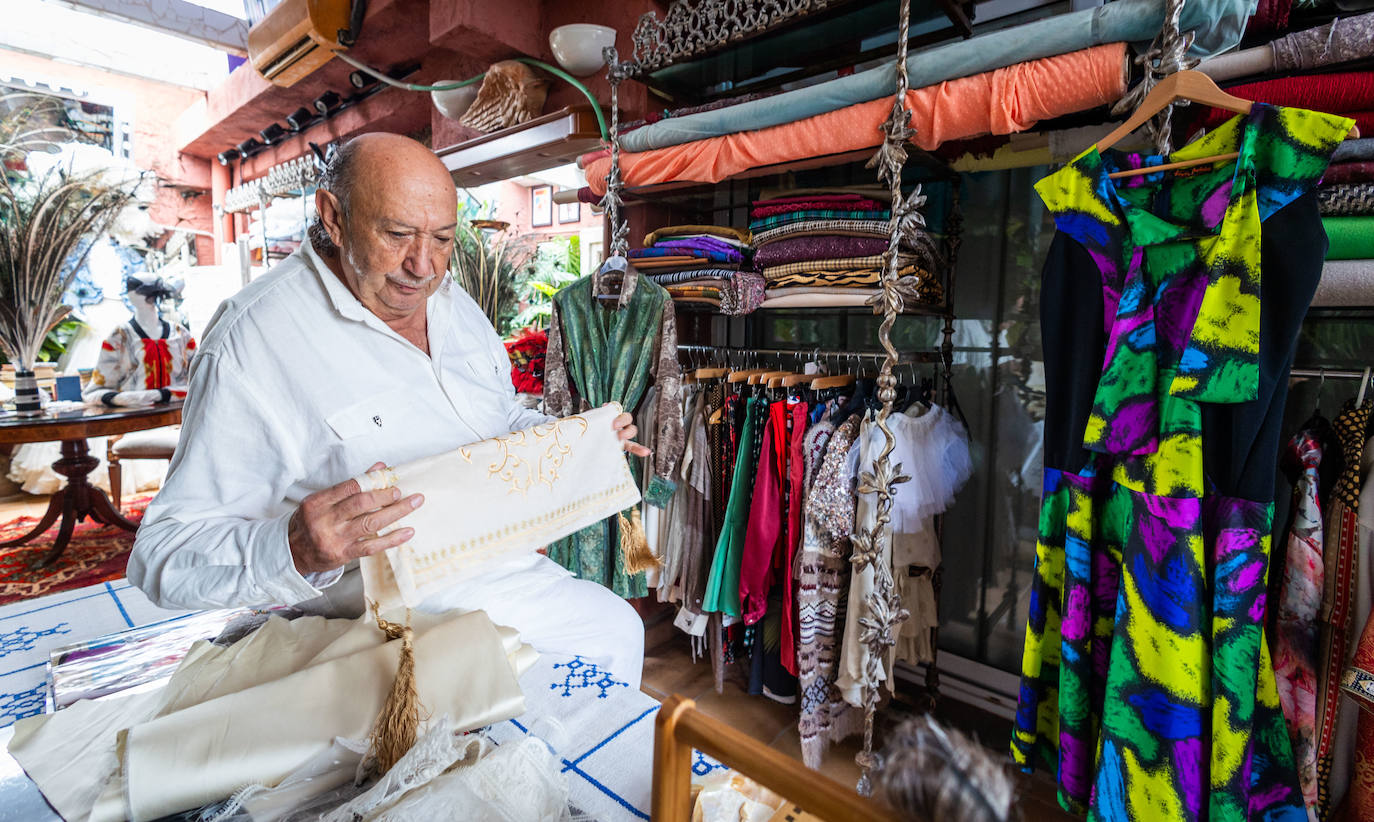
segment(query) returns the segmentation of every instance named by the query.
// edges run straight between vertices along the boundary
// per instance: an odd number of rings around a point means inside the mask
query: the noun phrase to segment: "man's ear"
[[[344,233],[344,214],[339,201],[331,192],[323,189],[317,189],[315,202],[317,214],[331,241],[338,247],[343,248],[342,238]]]

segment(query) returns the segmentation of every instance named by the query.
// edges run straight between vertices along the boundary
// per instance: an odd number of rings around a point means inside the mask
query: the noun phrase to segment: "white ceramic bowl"
[[[476,99],[481,83],[473,83],[463,87],[441,91],[431,91],[431,97],[434,104],[441,114],[448,118],[457,120],[463,115]],[[443,85],[457,81],[440,81],[433,85]]]
[[[590,75],[598,71],[604,64],[602,53],[603,48],[614,45],[617,31],[613,28],[595,24],[567,24],[554,29],[549,36],[551,49],[558,64],[572,75],[581,77]]]

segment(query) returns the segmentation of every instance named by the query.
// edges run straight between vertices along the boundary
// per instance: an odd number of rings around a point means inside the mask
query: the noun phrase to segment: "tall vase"
[[[17,415],[25,417],[35,417],[41,415],[42,411],[39,391],[34,371],[21,365],[17,365],[15,375],[15,406]]]

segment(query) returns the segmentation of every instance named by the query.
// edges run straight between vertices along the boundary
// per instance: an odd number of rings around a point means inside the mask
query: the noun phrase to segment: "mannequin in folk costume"
[[[150,274],[134,274],[126,279],[126,289],[134,313],[130,321],[116,328],[102,345],[101,352],[83,395],[86,403],[125,407],[135,407],[184,398],[195,341],[185,327],[161,318],[160,301],[175,296],[177,290],[163,278]]]
[[[129,273],[125,279],[128,300],[134,311],[130,320],[116,327],[101,345],[100,355],[82,397],[87,404],[117,407],[140,407],[185,396],[190,360],[196,345],[187,328],[159,316],[162,301],[176,296],[178,289],[160,276],[145,272]],[[60,454],[59,443],[32,443],[19,446],[13,454],[7,476],[29,494],[53,494],[67,481],[50,467]],[[144,491],[159,487],[168,463],[160,459],[137,459],[122,466],[122,491]],[[99,437],[87,440],[90,453],[100,461],[88,478],[92,485],[113,494],[106,458],[107,439]],[[175,443],[179,426],[127,434],[124,439]]]

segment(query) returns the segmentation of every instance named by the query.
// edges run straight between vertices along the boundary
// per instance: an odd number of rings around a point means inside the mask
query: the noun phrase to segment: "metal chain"
[[[876,518],[871,528],[854,532],[851,561],[855,574],[872,567],[873,589],[863,600],[860,639],[868,648],[861,688],[864,713],[863,748],[855,757],[862,772],[856,788],[861,795],[872,794],[871,771],[878,761],[873,751],[873,727],[888,650],[895,645],[898,626],[909,617],[897,593],[892,573],[890,521],[894,486],[910,480],[890,458],[896,440],[887,422],[896,396],[896,379],[892,371],[900,356],[891,338],[891,329],[907,303],[919,302],[920,274],[901,275],[900,249],[904,244],[917,251],[931,276],[938,270],[939,259],[919,209],[926,201],[918,185],[907,199],[902,194],[902,170],[907,158],[906,144],[915,134],[905,102],[908,87],[907,58],[911,1],[903,0],[900,5],[895,96],[889,118],[880,128],[884,135],[883,144],[866,166],[878,169],[878,178],[889,187],[892,213],[888,249],[884,252],[882,288],[869,303],[883,316],[878,335],[885,354],[877,379],[878,398],[882,404],[876,422],[885,439],[872,471],[860,473],[858,493],[875,495]]]
[[[618,89],[622,81],[636,74],[639,70],[638,64],[633,61],[619,62],[617,49],[613,46],[603,48],[603,57],[608,67],[608,78],[611,88],[611,123],[610,134],[611,164],[607,182],[607,190],[600,203],[605,212],[607,224],[611,226],[611,238],[607,257],[624,256],[628,253],[628,224],[623,215],[622,180],[620,164],[619,117]]]
[[[1201,60],[1187,56],[1195,37],[1195,32],[1182,33],[1180,29],[1180,19],[1185,0],[1166,0],[1164,17],[1161,30],[1147,50],[1135,58],[1134,62],[1144,69],[1142,80],[1112,107],[1112,115],[1128,114],[1138,108],[1157,83],[1170,74],[1196,67]],[[1162,155],[1172,151],[1171,117],[1174,105],[1169,105],[1157,114],[1146,127],[1157,153]],[[1188,106],[1188,101],[1180,100],[1175,105]]]

